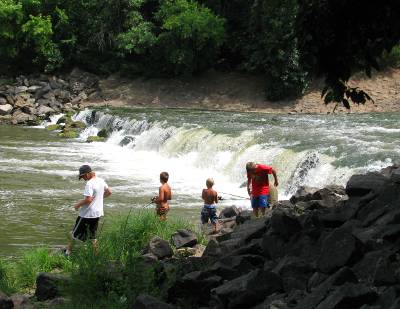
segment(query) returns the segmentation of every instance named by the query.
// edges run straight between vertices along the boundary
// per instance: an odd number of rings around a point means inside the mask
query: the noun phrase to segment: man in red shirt
[[[269,205],[269,182],[268,175],[271,174],[274,176],[274,184],[276,188],[278,185],[278,179],[275,170],[270,166],[259,164],[252,162],[248,162],[246,165],[247,176],[248,180],[247,183],[247,187],[248,193],[251,199],[251,207],[252,205],[254,215],[258,218],[259,210],[260,208],[262,215],[265,215],[265,210]]]

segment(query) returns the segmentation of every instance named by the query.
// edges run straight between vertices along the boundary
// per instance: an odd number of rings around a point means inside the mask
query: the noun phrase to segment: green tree
[[[400,2],[396,0],[375,1],[349,0],[305,0],[299,2],[300,8],[297,23],[297,35],[300,46],[302,61],[307,67],[308,72],[318,76],[324,76],[327,85],[322,94],[325,98],[326,103],[333,101],[342,102],[346,107],[350,108],[350,101],[357,103],[365,103],[369,98],[368,94],[359,89],[350,87],[347,83],[351,76],[356,73],[362,71],[370,76],[372,69],[379,69],[378,62],[384,52],[390,52],[392,48],[400,42]]]

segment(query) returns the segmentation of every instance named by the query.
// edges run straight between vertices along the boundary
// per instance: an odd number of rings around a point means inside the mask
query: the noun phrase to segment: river
[[[0,226],[0,256],[18,256],[25,247],[65,245],[67,235],[73,224],[77,214],[72,205],[81,198],[84,182],[78,181],[77,170],[81,164],[90,164],[100,177],[104,178],[113,189],[114,193],[106,202],[106,218],[121,213],[127,213],[130,207],[140,209],[157,193],[159,172],[168,170],[174,195],[170,216],[183,218],[197,224],[202,203],[200,196],[207,177],[215,178],[215,188],[225,199],[219,206],[236,205],[240,207],[249,207],[247,200],[230,196],[226,193],[246,197],[245,180],[245,163],[250,160],[274,166],[278,172],[280,182],[279,191],[281,199],[290,197],[300,185],[320,187],[330,184],[344,185],[352,174],[373,171],[400,161],[400,113],[328,115],[279,115],[187,110],[125,109],[121,108],[94,111],[86,110],[76,115],[74,119],[86,122],[88,126],[77,139],[70,140],[58,138],[55,132],[49,132],[42,127],[26,127],[0,126],[0,209],[2,218]],[[101,128],[106,128],[113,133],[104,143],[86,143],[86,137],[97,134]]]

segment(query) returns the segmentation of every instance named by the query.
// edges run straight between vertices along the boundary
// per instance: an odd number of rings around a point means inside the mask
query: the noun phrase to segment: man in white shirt
[[[85,198],[75,204],[74,208],[80,212],[71,234],[71,239],[64,254],[68,255],[71,253],[73,241],[74,240],[86,241],[87,239],[91,239],[94,247],[96,248],[97,242],[96,237],[96,233],[98,226],[99,219],[104,215],[103,206],[103,199],[111,195],[113,193],[104,180],[96,176],[89,165],[82,165],[79,169],[79,179],[83,179],[87,182],[83,194]]]

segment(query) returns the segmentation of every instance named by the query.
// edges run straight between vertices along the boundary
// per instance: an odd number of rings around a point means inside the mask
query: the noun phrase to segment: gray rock
[[[290,198],[290,202],[294,204],[301,201],[304,202],[310,201],[313,199],[313,195],[318,189],[313,187],[301,186],[303,187],[299,187],[299,188],[294,195]]]
[[[32,125],[36,124],[37,118],[35,115],[30,115],[23,112],[19,110],[17,110],[17,111],[13,113],[11,121],[14,124],[25,124]]]
[[[37,90],[41,88],[41,86],[35,85],[28,87],[27,92],[32,93],[32,94],[36,92]]]
[[[394,170],[391,175],[390,179],[394,182],[396,183],[400,183],[400,168],[399,168],[395,170]]]
[[[197,239],[197,235],[193,232],[189,230],[185,229],[181,229],[176,232],[177,233],[172,234],[171,238],[172,242],[177,249],[185,247],[192,247],[196,245],[198,241]]]
[[[162,259],[170,257],[174,256],[173,255],[173,251],[169,243],[166,241],[157,236],[154,236],[150,241],[145,251],[145,253],[150,253],[157,257],[158,259]]]
[[[235,217],[240,213],[239,209],[235,206],[231,206],[223,209],[220,213],[219,218],[230,218]]]
[[[4,105],[8,103],[7,99],[4,97],[0,96],[0,105]]]
[[[171,309],[175,308],[175,307],[166,303],[161,301],[154,297],[146,294],[141,294],[136,298],[135,302],[132,306],[131,309]]]
[[[15,94],[17,94],[25,92],[28,90],[28,87],[24,86],[17,86],[19,87],[15,87]]]
[[[31,115],[35,115],[37,111],[34,107],[28,106],[23,106],[21,110],[25,113]]]
[[[14,309],[24,309],[33,308],[33,305],[30,304],[29,297],[25,295],[16,295],[18,294],[10,296],[11,300],[13,301]],[[1,305],[0,307],[1,309]]]
[[[0,115],[4,116],[5,115],[11,114],[12,110],[13,110],[13,106],[10,104],[6,104],[4,105],[0,105]]]
[[[369,173],[365,175],[353,175],[349,180],[346,186],[346,192],[349,197],[354,196],[364,196],[371,192],[378,192],[385,184],[387,180],[382,174],[376,173]]]
[[[40,106],[39,106],[37,110],[37,114],[41,116],[46,116],[44,115],[55,113],[55,110],[47,106],[42,105]]]

